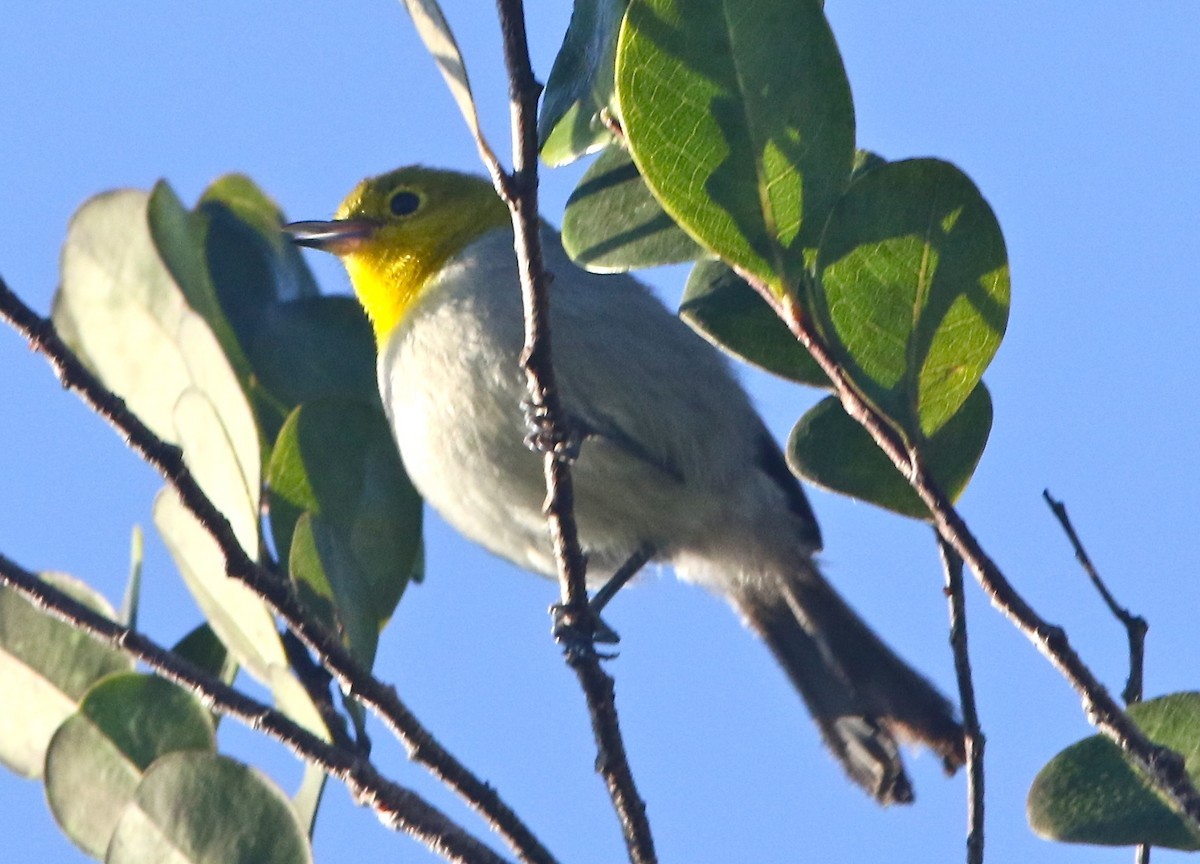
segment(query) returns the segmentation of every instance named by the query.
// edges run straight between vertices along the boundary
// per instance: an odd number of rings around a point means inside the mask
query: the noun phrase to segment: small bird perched
[[[631,277],[588,274],[568,260],[554,231],[543,227],[544,266],[553,276],[550,297],[553,360],[561,401],[582,444],[573,466],[574,511],[591,581],[599,585],[628,562],[649,559],[670,563],[680,577],[726,598],[750,628],[762,637],[803,697],[828,744],[851,778],[882,804],[911,802],[912,790],[897,749],[900,740],[932,747],[950,772],[964,762],[964,735],[951,707],[933,686],[892,652],[824,580],[811,557],[822,547],[818,526],[800,485],[722,357]],[[464,535],[522,567],[547,575],[556,572],[542,506],[546,493],[540,456],[527,448],[526,383],[518,361],[523,346],[523,313],[509,211],[482,177],[409,166],[359,183],[337,210],[334,221],[293,223],[286,228],[297,243],[339,255],[377,336],[380,393],[407,472],[424,498]]]

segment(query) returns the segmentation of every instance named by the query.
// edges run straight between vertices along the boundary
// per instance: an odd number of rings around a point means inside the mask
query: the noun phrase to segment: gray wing
[[[570,304],[551,304],[553,352],[563,404],[584,437],[584,452],[590,444],[610,448],[641,464],[649,474],[646,482],[688,488],[697,496],[719,496],[752,474],[765,475],[793,514],[798,533],[808,546],[819,549],[821,540],[816,520],[800,485],[721,354],[663,306],[646,288],[629,276],[584,274],[554,287],[554,294],[567,290],[575,293]],[[556,243],[546,243],[548,269],[573,267]]]

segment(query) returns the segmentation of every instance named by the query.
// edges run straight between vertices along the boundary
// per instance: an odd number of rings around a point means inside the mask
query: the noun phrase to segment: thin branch
[[[1008,581],[986,552],[925,466],[918,451],[907,446],[890,424],[852,385],[814,325],[791,294],[779,299],[764,282],[748,272],[739,271],[781,318],[827,376],[848,415],[861,424],[906,479],[930,511],[936,531],[970,568],[994,607],[1012,621],[1066,679],[1080,697],[1087,719],[1122,749],[1170,801],[1200,831],[1200,795],[1192,783],[1178,754],[1149,740],[1129,718],[1071,646],[1064,631],[1041,618]]]
[[[937,542],[945,577],[945,588],[949,604],[950,634],[964,727],[966,759],[968,832],[966,842],[968,864],[982,864],[984,857],[985,794],[984,753],[986,742],[979,723],[969,654],[965,602],[962,573],[963,560],[937,535]]]
[[[498,0],[506,65],[510,83],[510,109],[513,131],[514,171],[497,190],[511,211],[525,315],[525,336],[521,362],[526,374],[535,430],[533,443],[542,453],[548,495],[544,506],[561,583],[563,606],[586,618],[587,593],[585,577],[586,565],[580,548],[573,510],[573,486],[569,462],[574,446],[569,420],[561,404],[552,362],[548,288],[550,276],[544,271],[539,221],[536,131],[527,129],[535,115],[541,87],[534,77],[529,63],[522,6],[519,0]]]
[[[258,595],[333,675],[345,693],[354,696],[376,714],[405,747],[411,759],[422,765],[484,817],[490,827],[501,835],[518,857],[530,864],[552,864],[554,858],[491,786],[474,775],[439,743],[400,700],[394,688],[382,683],[363,668],[325,628],[311,619],[302,608],[288,583],[247,557],[225,517],[206,496],[184,462],[180,449],[161,440],[83,365],[77,356],[62,342],[50,321],[34,313],[0,278],[0,314],[51,364],[64,387],[78,393],[85,402],[118,431],[129,446],[173,487],[183,503],[213,537],[224,556],[227,575],[243,583]]]
[[[506,861],[417,794],[385,778],[359,752],[325,742],[283,714],[219,681],[134,629],[116,623],[70,597],[0,554],[0,585],[6,585],[45,612],[146,664],[158,674],[193,693],[207,708],[233,718],[276,739],[301,758],[316,765],[345,784],[358,802],[369,806],[389,828],[410,835],[447,860],[472,864],[501,864]]]
[[[1073,548],[1076,558],[1113,615],[1123,626],[1126,632],[1129,649],[1129,674],[1121,696],[1127,705],[1138,703],[1143,699],[1144,653],[1148,624],[1144,618],[1133,614],[1119,604],[1109,590],[1091,561],[1071,522],[1064,503],[1053,498],[1047,489],[1043,491],[1043,497],[1065,532]],[[1135,850],[1135,864],[1149,864],[1151,845],[1139,844]]]
[[[1077,560],[1083,568],[1113,615],[1125,627],[1129,648],[1129,673],[1122,697],[1127,704],[1133,704],[1141,701],[1143,694],[1143,685],[1145,640],[1148,629],[1148,622],[1119,604],[1104,583],[1083,546],[1069,518],[1065,505],[1051,496],[1048,490],[1043,490],[1043,497],[1060,523],[1072,546]]]
[[[543,266],[538,208],[536,108],[543,88],[533,74],[527,43],[522,0],[497,0],[506,68],[509,80],[514,169],[508,179],[490,165],[497,189],[511,210],[525,313],[525,342],[522,354],[536,429],[533,443],[542,451],[547,493],[545,511],[560,583],[561,604],[557,614],[569,638],[565,654],[585,694],[598,752],[596,767],[604,778],[623,831],[629,858],[635,864],[652,864],[657,860],[649,821],[628,762],[616,712],[613,681],[602,668],[594,644],[596,622],[588,606],[585,560],[579,543],[573,505],[573,487],[569,462],[578,446],[559,398],[551,358],[548,279]]]

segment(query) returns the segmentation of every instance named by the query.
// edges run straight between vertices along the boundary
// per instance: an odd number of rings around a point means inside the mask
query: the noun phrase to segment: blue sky
[[[1117,597],[1149,619],[1148,695],[1197,687],[1195,628],[1200,417],[1195,406],[1200,320],[1194,252],[1200,219],[1200,171],[1192,153],[1200,139],[1200,6],[1177,1],[1136,8],[1118,4],[963,4],[934,0],[901,4],[829,3],[856,100],[859,144],[890,158],[935,155],[963,167],[991,202],[1006,234],[1014,284],[1009,333],[986,377],[997,409],[991,443],[961,509],[995,558],[1043,616],[1063,625],[1096,673],[1118,692],[1125,676],[1124,637],[1085,582],[1039,494],[1046,487],[1064,500]],[[360,177],[414,161],[476,171],[475,149],[399,4],[383,0],[336,5],[312,2],[100,4],[66,0],[6,7],[0,69],[0,275],[44,313],[56,284],[58,253],[70,214],[92,193],[167,179],[188,203],[217,175],[246,171],[295,218],[325,218]],[[614,673],[624,730],[664,861],[960,860],[964,819],[962,778],[944,781],[933,758],[913,758],[917,805],[881,812],[843,781],[782,674],[721,603],[660,573],[618,598],[607,617],[624,637]],[[546,611],[556,589],[469,546],[435,518],[428,531],[429,579],[407,596],[381,643],[378,667],[450,749],[496,786],[564,861],[619,861],[622,843],[601,784],[592,773],[592,746],[582,699],[549,638]],[[132,523],[146,524],[158,480],[10,333],[0,334],[0,549],[28,567],[72,571],[119,602]],[[1024,824],[1024,790],[1048,757],[1088,732],[1076,698],[1046,662],[971,587],[970,626],[989,758],[988,841],[992,861],[1129,861],[1129,852],[1056,846],[1033,837]],[[905,657],[953,692],[939,573],[928,528],[816,491],[829,577]],[[497,148],[507,147],[507,107],[492,5],[460,0],[444,7],[467,55],[486,129]],[[417,844],[387,832],[333,787],[316,838],[317,861],[432,860]],[[0,773],[5,861],[86,861],[56,830],[37,785]],[[199,620],[157,540],[148,549],[143,621],[153,636],[171,642]],[[780,439],[817,395],[745,369],[743,379]],[[261,763],[289,789],[299,772],[280,748],[228,723],[221,732],[226,749]],[[567,21],[567,4],[530,4],[535,67],[544,79]],[[376,757],[382,770],[462,814],[378,729]],[[544,174],[543,213],[555,221],[581,168]],[[679,299],[683,274],[673,268],[648,275],[668,304]],[[336,264],[312,258],[325,291],[347,290]]]

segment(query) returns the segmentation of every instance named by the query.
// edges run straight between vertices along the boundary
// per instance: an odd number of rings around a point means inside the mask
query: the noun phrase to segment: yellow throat
[[[510,224],[508,210],[487,180],[462,173],[410,166],[362,181],[339,206],[333,222],[296,223],[288,228],[299,243],[338,254],[346,268],[354,290],[373,327],[377,342],[381,346],[448,261],[485,233]]]

